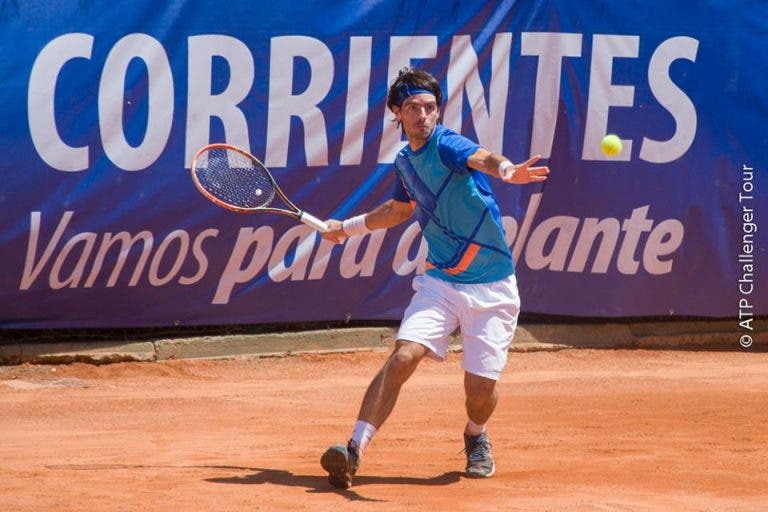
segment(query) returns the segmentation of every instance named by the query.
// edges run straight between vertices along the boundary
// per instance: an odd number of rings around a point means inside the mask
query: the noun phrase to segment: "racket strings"
[[[196,167],[195,172],[201,186],[209,193],[218,199],[238,208],[262,208],[268,206],[274,197],[275,191],[274,185],[267,171],[256,161],[236,151],[224,148],[213,148],[207,152]]]

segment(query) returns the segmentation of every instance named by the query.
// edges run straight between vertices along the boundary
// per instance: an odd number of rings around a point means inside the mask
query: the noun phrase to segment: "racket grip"
[[[316,230],[320,232],[326,232],[328,229],[328,225],[323,221],[303,211],[299,213],[299,219],[304,223],[312,227]]]

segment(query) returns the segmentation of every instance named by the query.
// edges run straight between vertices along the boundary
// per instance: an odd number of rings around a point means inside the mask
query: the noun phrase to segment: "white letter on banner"
[[[209,228],[200,233],[194,240],[192,248],[193,255],[198,264],[198,272],[191,276],[181,276],[178,282],[183,285],[189,285],[194,284],[202,279],[206,274],[208,267],[208,258],[202,248],[202,243],[206,238],[217,237],[219,233],[219,229]]]
[[[300,224],[289,229],[275,244],[267,266],[270,278],[275,282],[281,282],[289,279],[293,281],[300,281],[305,279],[311,256],[318,237],[316,231],[308,226]]]
[[[579,223],[579,218],[568,216],[556,216],[547,219],[538,225],[532,234],[526,248],[525,257],[526,263],[531,270],[540,270],[546,268],[555,271],[564,271],[567,256]],[[554,242],[551,246],[547,243],[553,233],[556,233]],[[545,248],[550,247],[549,252],[545,255]]]
[[[655,51],[649,63],[648,78],[650,87],[654,95],[661,105],[672,114],[676,123],[676,132],[668,141],[658,141],[645,137],[641,146],[640,159],[655,163],[665,163],[673,161],[681,157],[692,145],[697,129],[697,115],[695,106],[690,99],[671,79],[669,75],[669,68],[676,59],[683,58],[695,63],[698,47],[698,40],[688,37],[681,36],[671,38],[663,42]]]
[[[99,123],[105,153],[116,166],[124,170],[133,171],[145,169],[155,162],[165,148],[170,132],[173,118],[174,100],[173,79],[168,58],[161,43],[148,35],[136,33],[125,36],[115,44],[106,59],[100,81],[98,99]],[[132,147],[125,138],[123,123],[124,89],[127,69],[132,60],[138,58],[147,66],[148,95],[148,117],[143,141],[138,147]]]
[[[613,60],[616,57],[629,57],[634,58],[638,57],[639,36],[601,35],[595,35],[593,39],[593,46],[588,99],[588,107],[582,156],[583,160],[606,160],[629,161],[631,156],[632,140],[622,140],[622,151],[619,155],[611,157],[602,153],[600,141],[606,134],[610,106],[632,106],[634,101],[634,86],[617,86],[611,84]]]
[[[382,229],[375,230],[369,234],[353,236],[347,239],[343,251],[340,263],[340,272],[342,277],[346,279],[352,278],[356,276],[367,277],[372,276],[376,265],[376,261],[385,237],[387,230]],[[359,254],[361,246],[364,240],[368,240],[361,258],[359,258]]]
[[[359,165],[362,160],[365,133],[369,104],[369,94],[371,66],[372,37],[350,37],[350,52],[348,74],[348,81],[344,137],[341,150],[340,165]]]
[[[332,250],[335,245],[334,243],[324,239],[321,239],[314,257],[312,263],[307,279],[310,280],[318,280],[323,278],[329,264]]]
[[[244,227],[240,229],[235,245],[217,287],[212,304],[225,304],[229,303],[234,286],[239,283],[244,283],[255,277],[268,261],[274,240],[274,230],[268,226],[262,226],[255,231],[251,228]],[[244,261],[250,253],[251,258],[247,265],[243,266]]]
[[[413,59],[435,58],[437,53],[437,36],[392,36],[390,40],[390,59],[388,67],[387,84],[392,83],[396,78],[398,73],[403,67],[410,66]],[[402,134],[400,130],[392,120],[392,114],[389,109],[385,109],[381,145],[379,150],[378,163],[392,163],[400,150],[407,143],[402,140]]]
[[[643,252],[643,265],[647,272],[656,275],[671,273],[673,262],[672,260],[663,261],[658,257],[669,255],[678,249],[682,242],[684,234],[684,226],[678,219],[668,219],[659,223],[650,234]]]
[[[424,272],[426,259],[428,252],[428,246],[426,241],[421,234],[421,229],[418,222],[413,222],[404,231],[398,243],[392,264],[392,269],[397,275],[404,276],[412,273],[421,274]],[[413,259],[409,259],[409,255],[412,251],[413,245],[417,240],[419,244],[417,254]]]
[[[543,158],[547,158],[551,155],[560,98],[562,61],[564,57],[580,57],[582,48],[582,34],[540,33],[522,33],[521,54],[529,56],[539,56],[535,90],[534,116],[532,132],[531,155],[541,154]]]
[[[517,236],[518,230],[518,224],[517,220],[511,217],[507,216],[502,216],[502,224],[503,230],[505,234],[505,239],[507,246],[511,248],[513,243]]]
[[[529,233],[543,196],[542,191],[531,195],[524,217],[515,237],[514,245],[512,248],[513,261],[519,261],[522,250],[528,239]]]
[[[55,110],[55,92],[59,74],[68,61],[77,58],[90,59],[94,38],[91,34],[74,33],[60,36],[51,41],[43,48],[33,64],[30,76],[28,92],[28,119],[31,138],[34,146],[41,158],[50,166],[61,171],[82,171],[88,167],[89,151],[87,146],[73,147],[66,144],[60,137],[56,127]]]
[[[51,269],[49,276],[49,285],[51,289],[56,290],[66,287],[77,288],[84,273],[84,270],[94,246],[97,238],[97,234],[92,232],[83,232],[76,235],[69,239],[62,249],[55,261]],[[61,273],[70,254],[74,254],[75,262],[67,277],[62,280]],[[82,249],[79,252],[74,250],[78,245],[82,245]],[[67,264],[67,269],[71,266]]]
[[[33,211],[30,215],[30,231],[25,261],[22,278],[19,290],[28,290],[34,282],[50,258],[54,250],[62,238],[65,231],[74,213],[73,211],[66,211],[60,220],[55,230],[53,235],[44,249],[39,261],[35,262],[35,258],[41,229],[41,212],[37,211]]]
[[[158,247],[152,259],[148,274],[148,278],[151,285],[157,287],[163,286],[171,281],[181,269],[183,265],[190,246],[190,239],[189,235],[185,230],[177,229],[168,234],[163,241]],[[178,239],[179,248],[176,253],[176,256],[171,267],[164,276],[160,276],[160,268],[163,262],[163,259],[170,245]]]
[[[468,99],[471,106],[472,118],[480,144],[492,151],[501,152],[503,148],[504,126],[509,85],[509,58],[511,50],[512,33],[500,33],[495,36],[492,53],[492,73],[489,90],[489,101],[486,107],[484,91],[478,70],[478,60],[468,35],[454,36],[451,47],[447,76],[447,101],[444,114],[445,125],[460,133],[462,122],[463,90],[466,89]]]
[[[591,270],[592,273],[607,273],[619,237],[621,226],[618,219],[614,218],[599,219],[590,217],[585,218],[568,267],[567,271],[580,273],[584,271],[588,258],[593,252],[597,237],[601,237]]]
[[[271,48],[267,132],[267,138],[265,162],[267,166],[286,167],[290,132],[291,116],[298,116],[303,123],[307,166],[323,166],[328,164],[328,146],[325,120],[322,112],[317,106],[326,96],[330,90],[334,74],[334,65],[333,56],[329,48],[319,40],[304,36],[283,36],[272,38]],[[294,85],[294,61],[298,56],[306,59],[310,67],[310,79],[306,89],[296,96],[292,93]]]
[[[617,268],[622,274],[633,275],[637,273],[640,262],[635,259],[635,253],[642,233],[651,231],[654,222],[646,217],[649,210],[649,206],[644,206],[633,210],[630,218],[624,220],[622,227],[625,234],[618,256],[617,263]]]
[[[192,36],[188,40],[188,105],[186,127],[185,165],[188,169],[196,152],[202,147],[210,143],[210,122],[213,117],[220,119],[223,126],[226,142],[250,151],[248,125],[244,114],[238,106],[246,97],[250,91],[254,80],[254,66],[253,57],[247,46],[238,39],[223,35]],[[211,94],[213,66],[213,57],[221,57],[226,61],[229,68],[229,81],[224,90],[217,94]]]

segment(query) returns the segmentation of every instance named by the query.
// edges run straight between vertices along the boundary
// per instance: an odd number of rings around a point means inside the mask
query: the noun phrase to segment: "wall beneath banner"
[[[392,195],[394,155],[404,143],[385,106],[386,89],[397,70],[409,64],[438,75],[446,95],[442,122],[517,162],[540,153],[553,171],[546,187],[494,185],[516,262],[524,312],[594,317],[681,316],[737,317],[748,326],[754,316],[768,314],[766,235],[768,144],[767,5],[763,2],[709,2],[693,11],[687,1],[645,2],[628,9],[608,10],[603,2],[533,1],[527,2],[341,1],[319,9],[314,2],[135,2],[121,10],[106,2],[0,2],[0,81],[1,185],[0,190],[0,326],[7,328],[120,327],[398,319],[411,295],[410,279],[422,270],[426,248],[415,223],[330,245],[305,226],[279,216],[231,213],[212,205],[197,192],[188,174],[193,154],[206,143],[227,141],[262,158],[291,199],[319,218],[341,218],[373,208]],[[623,139],[623,152],[611,159],[600,152],[600,139],[611,132]]]

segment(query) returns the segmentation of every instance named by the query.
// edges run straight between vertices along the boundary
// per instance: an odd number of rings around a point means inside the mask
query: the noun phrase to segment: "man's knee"
[[[493,412],[496,406],[498,399],[498,395],[496,391],[496,381],[494,380],[466,373],[465,376],[465,404],[467,413],[470,420],[478,425],[486,423]]]
[[[480,402],[486,401],[493,397],[495,392],[496,381],[492,379],[487,378],[468,373],[465,373],[465,379],[464,384],[467,401]]]
[[[403,380],[407,379],[414,371],[425,354],[426,348],[418,344],[411,342],[404,342],[399,340],[394,351],[390,356],[387,362],[387,366],[388,374],[399,377]]]

